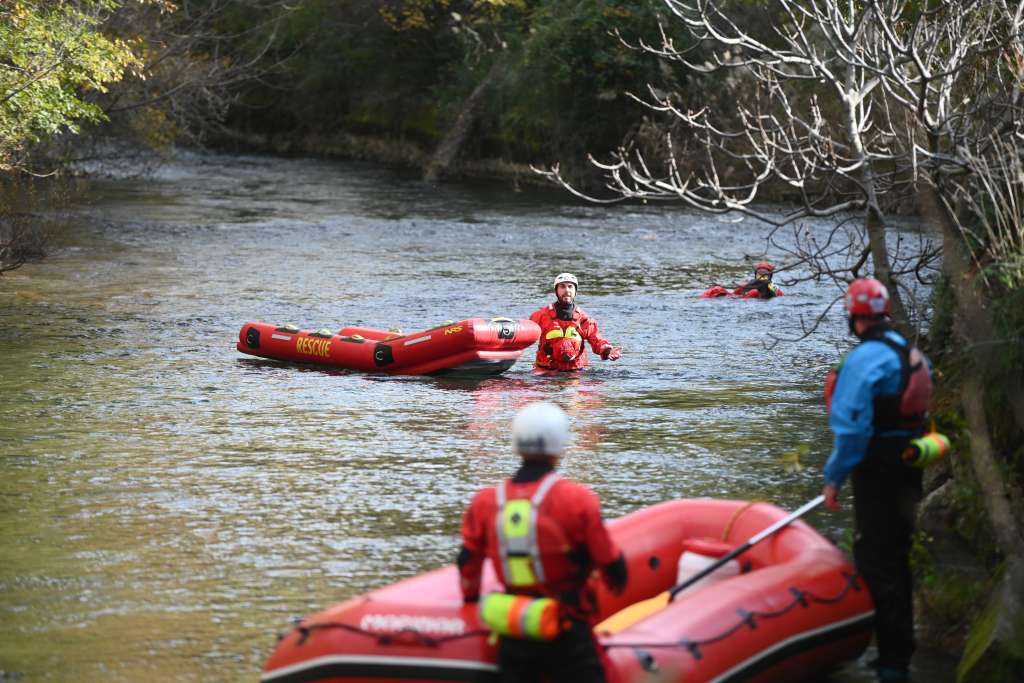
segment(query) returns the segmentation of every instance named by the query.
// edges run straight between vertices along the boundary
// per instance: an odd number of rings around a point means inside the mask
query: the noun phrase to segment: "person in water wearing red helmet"
[[[588,342],[595,353],[605,360],[618,360],[621,356],[621,349],[614,346],[600,335],[597,322],[575,303],[578,284],[576,276],[570,273],[561,273],[554,280],[555,301],[533,313],[529,318],[540,326],[541,332],[535,363],[537,368],[564,371],[580,370],[588,366],[588,355],[583,342]]]
[[[711,298],[723,296],[730,296],[746,298],[773,298],[777,296],[783,296],[783,291],[777,285],[772,282],[775,267],[765,260],[755,265],[753,279],[735,288],[731,292],[725,287],[721,285],[715,285],[707,289],[701,294],[701,298]]]
[[[827,508],[839,510],[838,491],[848,476],[852,479],[855,523],[854,560],[875,601],[875,632],[878,658],[874,663],[879,681],[909,681],[909,664],[915,648],[912,598],[913,590],[909,558],[916,505],[922,494],[922,470],[907,463],[910,442],[924,433],[932,385],[929,363],[922,353],[889,326],[890,300],[885,286],[873,278],[854,279],[847,289],[845,300],[849,329],[861,341],[826,379],[826,405],[834,438],[833,450],[825,465],[823,494]]]
[[[479,602],[482,620],[498,635],[498,664],[502,683],[523,683],[541,680],[604,683],[608,678],[592,631],[597,609],[596,596],[590,579],[594,569],[600,569],[606,585],[614,592],[621,592],[627,584],[627,562],[603,524],[597,495],[582,485],[559,477],[554,468],[569,439],[569,419],[554,403],[534,402],[518,412],[512,423],[513,446],[523,462],[512,478],[477,492],[465,513],[462,530],[463,544],[457,559],[462,594],[465,602]],[[506,592],[480,595],[484,558],[489,558]]]

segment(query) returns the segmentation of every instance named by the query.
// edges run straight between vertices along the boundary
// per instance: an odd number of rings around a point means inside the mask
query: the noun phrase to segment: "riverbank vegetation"
[[[771,242],[779,230],[793,230],[790,267],[799,267],[811,279],[844,282],[869,273],[885,282],[892,296],[894,325],[911,339],[920,337],[931,317],[925,302],[914,302],[915,285],[943,279],[942,298],[932,302],[942,312],[925,342],[938,360],[949,410],[944,428],[959,431],[961,458],[931,493],[970,520],[983,516],[990,534],[965,534],[982,556],[998,557],[998,569],[980,580],[993,586],[986,608],[959,616],[974,621],[958,676],[959,680],[1010,680],[1024,669],[1024,324],[1020,311],[1024,296],[1024,167],[1019,149],[1024,141],[1024,21],[1022,5],[998,1],[962,3],[922,2],[857,3],[776,1],[768,32],[737,20],[735,3],[668,1],[678,25],[706,49],[697,56],[667,36],[659,44],[637,46],[692,73],[727,74],[714,80],[729,93],[724,107],[688,108],[677,94],[651,92],[644,105],[662,120],[663,138],[652,146],[623,145],[595,164],[620,199],[679,200],[710,213],[740,212],[763,221]],[[941,232],[940,243],[893,244],[886,234],[887,218],[909,201]],[[782,219],[760,212],[753,204],[770,185],[791,187],[797,201]],[[837,229],[825,244],[801,238],[800,219],[837,216]],[[584,197],[555,165],[547,175]],[[704,164],[692,164],[694,139]],[[673,129],[691,132],[680,145]]]
[[[18,174],[50,174],[101,158],[116,163],[134,149],[203,143],[287,153],[369,158],[416,166],[431,180],[484,170],[537,181],[532,165],[573,191],[600,201],[680,201],[710,212],[740,212],[763,220],[768,245],[787,252],[786,271],[839,284],[872,272],[893,292],[897,326],[929,347],[940,372],[939,426],[954,433],[959,455],[933,477],[924,515],[954,521],[931,531],[956,536],[993,571],[952,581],[941,557],[921,560],[925,605],[944,618],[973,624],[960,673],[963,680],[987,680],[1024,662],[1024,313],[1024,120],[1024,56],[1022,6],[1002,0],[887,0],[881,3],[642,0],[221,0],[77,0],[62,3],[18,2],[0,6],[0,172],[8,196],[25,196],[10,182]],[[43,253],[46,246],[27,209],[7,200],[0,207],[0,273]],[[915,211],[938,229],[938,240],[895,243],[887,230],[894,215]],[[808,242],[799,231],[802,217],[836,217],[836,231],[827,243]],[[793,210],[780,220],[757,211],[755,201],[791,200]],[[978,609],[981,594],[993,596],[985,609]],[[791,230],[796,241],[772,238]]]

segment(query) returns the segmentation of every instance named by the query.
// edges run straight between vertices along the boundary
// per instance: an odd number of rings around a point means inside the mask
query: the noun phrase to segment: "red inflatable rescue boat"
[[[597,585],[601,621],[594,629],[604,649],[611,683],[667,682],[792,681],[811,679],[862,653],[871,638],[873,606],[869,593],[842,552],[802,521],[796,521],[739,555],[731,571],[720,570],[669,601],[668,592],[705,549],[739,547],[744,541],[786,517],[786,512],[770,504],[701,499],[666,502],[609,522],[609,529],[629,561],[629,581],[624,594],[616,596]],[[279,641],[261,676],[262,683],[409,681],[497,681],[496,651],[478,617],[477,605],[463,605],[455,565],[417,576],[342,603],[305,619]],[[502,590],[489,563],[485,564],[484,592]]]
[[[498,374],[508,369],[521,355],[523,350],[536,342],[540,333],[539,325],[529,320],[493,319],[476,318],[446,323],[434,328],[410,334],[359,327],[346,327],[337,332],[326,330],[301,330],[295,325],[280,326],[261,322],[247,322],[241,327],[237,348],[239,352],[262,357],[370,372],[416,375],[461,372],[484,374]]]

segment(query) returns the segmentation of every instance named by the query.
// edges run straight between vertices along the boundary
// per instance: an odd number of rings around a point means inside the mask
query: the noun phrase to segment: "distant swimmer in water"
[[[779,296],[783,296],[783,291],[772,281],[774,266],[765,260],[756,264],[754,271],[754,278],[750,281],[737,287],[730,292],[726,287],[716,284],[706,290],[701,294],[701,298],[712,298],[725,296],[736,298],[761,298],[768,299]]]
[[[541,327],[541,334],[536,359],[536,368],[547,370],[572,371],[584,369],[588,364],[588,354],[583,342],[589,342],[592,350],[604,360],[618,360],[622,351],[600,335],[597,322],[586,313],[575,302],[578,283],[576,276],[570,273],[561,273],[554,280],[555,301],[531,314],[530,319]]]

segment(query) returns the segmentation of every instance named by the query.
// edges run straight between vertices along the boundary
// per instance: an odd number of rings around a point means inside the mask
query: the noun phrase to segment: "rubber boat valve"
[[[246,345],[254,349],[259,348],[259,344],[260,334],[259,330],[254,327],[249,327],[245,336]]]

